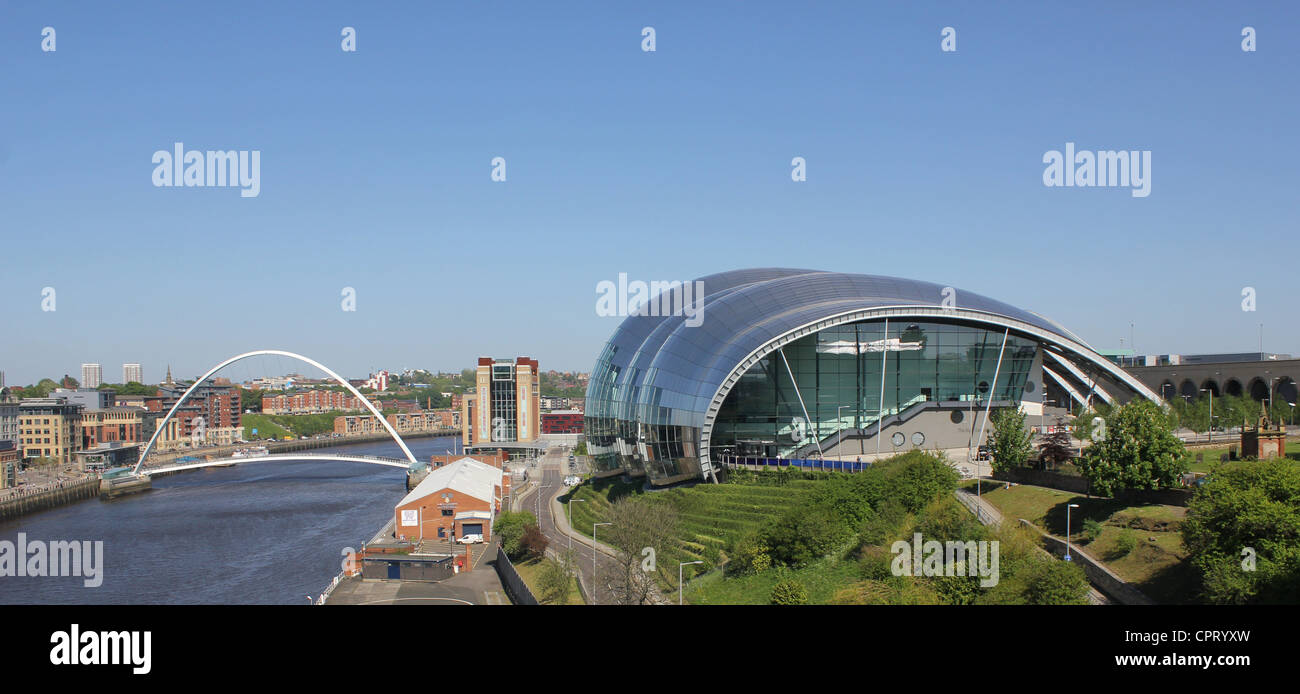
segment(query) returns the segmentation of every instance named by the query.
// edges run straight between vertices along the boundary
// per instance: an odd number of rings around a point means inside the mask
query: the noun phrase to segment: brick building
[[[109,407],[104,409],[84,410],[82,416],[83,448],[90,449],[105,443],[142,443],[142,408],[130,407]]]
[[[584,414],[576,410],[564,410],[566,411],[545,412],[541,413],[541,433],[548,434],[583,433]]]
[[[500,468],[466,457],[461,458],[435,469],[394,507],[395,532],[398,539],[435,539],[450,540],[472,534],[482,535],[485,542],[490,541],[493,522],[502,509],[502,498],[509,493],[509,478]]]
[[[365,404],[349,392],[326,390],[312,390],[303,392],[272,395],[265,395],[262,400],[262,412],[268,414],[310,414],[337,411],[359,411],[365,409]]]

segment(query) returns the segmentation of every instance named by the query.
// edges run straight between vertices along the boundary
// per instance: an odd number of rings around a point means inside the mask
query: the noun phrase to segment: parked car
[[[480,534],[468,534],[460,538],[456,541],[461,544],[474,544],[483,542],[483,536]]]

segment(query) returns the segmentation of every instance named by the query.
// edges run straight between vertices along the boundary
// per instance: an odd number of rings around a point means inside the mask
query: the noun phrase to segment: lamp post
[[[1200,391],[1209,393],[1209,421],[1207,435],[1208,440],[1212,442],[1213,434],[1213,398],[1214,394],[1213,389],[1201,388]]]
[[[686,565],[702,564],[703,560],[696,560],[698,561],[683,562],[679,564],[679,606],[683,605],[683,567]]]
[[[568,511],[569,531],[568,535],[569,537],[569,550],[572,551],[572,535],[573,531],[572,524],[572,504],[574,501],[581,502],[585,502],[585,499],[573,499],[571,494],[567,507]]]
[[[1070,509],[1079,507],[1079,504],[1068,504],[1067,509],[1066,545],[1067,545],[1064,561],[1073,561],[1070,552]]]
[[[843,428],[841,416],[841,410],[846,408],[850,406],[840,405],[842,406],[837,406],[837,417],[838,431],[840,435],[838,445],[842,446],[843,442],[842,433]]]
[[[596,554],[597,550],[596,541],[596,528],[599,526],[607,526],[613,524],[609,522],[593,523],[593,531],[592,536],[593,540],[592,551],[592,592],[593,602],[597,602],[597,592],[598,582],[596,576],[597,571],[596,566]]]

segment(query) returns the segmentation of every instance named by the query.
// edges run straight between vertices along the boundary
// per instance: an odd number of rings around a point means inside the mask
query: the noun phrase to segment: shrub
[[[519,541],[522,550],[525,556],[529,558],[539,558],[543,557],[549,544],[548,540],[536,524],[526,526]]]
[[[733,546],[731,553],[731,558],[727,565],[727,573],[731,575],[746,575],[763,571],[771,567],[772,562],[768,547],[757,532],[750,532],[738,539]]]
[[[562,562],[550,559],[545,559],[539,571],[537,580],[540,594],[537,596],[541,602],[560,605],[566,604],[570,590],[572,578],[572,568]]]
[[[1133,534],[1129,532],[1123,532],[1116,541],[1110,559],[1117,559],[1122,558],[1130,554],[1136,546],[1136,541]]]
[[[1218,604],[1293,604],[1300,600],[1300,468],[1294,461],[1275,459],[1253,463],[1230,463],[1218,468],[1207,483],[1197,489],[1188,506],[1187,517],[1181,528],[1183,543],[1190,553],[1190,562],[1200,575],[1203,594],[1207,601]]]
[[[846,542],[850,536],[850,532],[841,519],[830,509],[819,507],[808,507],[793,509],[766,530],[762,539],[764,544],[770,548],[770,555],[774,562],[789,566],[802,566],[827,554]]]
[[[788,579],[779,582],[773,587],[770,598],[771,605],[805,605],[808,601],[807,591],[803,585],[797,581]]]
[[[1083,533],[1088,543],[1095,542],[1101,535],[1103,528],[1102,524],[1094,519],[1088,517],[1083,524]]]
[[[521,557],[525,551],[522,541],[527,527],[537,525],[536,517],[530,512],[525,511],[515,512],[506,511],[502,513],[497,519],[494,525],[494,532],[501,541],[501,546],[506,552],[508,556],[515,558]]]

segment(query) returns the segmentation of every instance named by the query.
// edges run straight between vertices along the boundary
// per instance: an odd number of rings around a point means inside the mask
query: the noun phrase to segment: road
[[[615,560],[604,553],[595,551],[586,539],[580,535],[576,541],[557,526],[552,499],[565,493],[568,488],[562,483],[567,469],[568,449],[563,447],[551,447],[537,463],[540,474],[540,485],[535,487],[521,498],[520,508],[530,510],[537,516],[540,528],[549,541],[551,549],[558,553],[572,548],[576,564],[589,604],[598,604],[603,596],[608,594],[607,587],[597,586],[593,579],[593,553],[597,574],[609,576],[616,565]]]

